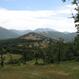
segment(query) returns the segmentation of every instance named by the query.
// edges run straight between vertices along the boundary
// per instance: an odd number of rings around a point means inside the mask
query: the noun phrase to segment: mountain
[[[61,38],[68,42],[73,41],[75,36],[78,34],[74,33],[64,32],[59,32],[55,30],[48,28],[39,28],[35,30],[11,30],[11,31],[20,35],[21,36],[25,34],[27,34],[31,32],[34,32],[44,36],[47,37],[58,40],[60,38]]]
[[[55,31],[55,30],[48,28],[39,28],[33,31],[36,32],[46,32],[51,31]]]
[[[11,31],[2,27],[0,27],[0,39],[3,39],[14,38],[18,37],[18,34]]]
[[[24,39],[25,42],[20,44],[25,45],[26,45],[27,42],[27,46],[30,47],[34,46],[37,47],[39,46],[43,48],[46,48],[50,42],[51,40],[54,44],[56,41],[57,40],[54,40],[48,37],[46,37],[41,34],[35,33],[36,32],[31,32],[29,33],[24,35],[18,38],[18,39],[23,41]]]
[[[26,34],[31,33],[29,32],[34,32],[38,33],[42,32],[55,31],[56,33],[56,31],[49,28],[37,28],[39,29],[31,30],[15,30],[11,29],[10,31],[11,31],[20,35],[20,36]]]
[[[39,33],[45,36],[49,37],[53,39],[57,39],[61,38],[65,40],[66,41],[73,41],[75,37],[77,34],[75,33],[70,33],[66,34],[59,32],[51,31],[47,31],[49,32],[41,32]]]
[[[47,38],[55,40],[59,40],[59,38],[65,39],[63,40],[66,42],[72,42],[76,36],[78,34],[74,33],[64,33],[55,31],[51,31],[47,30],[49,31],[44,30],[43,32],[43,30],[41,31],[42,30],[38,31],[31,32],[20,37],[23,39],[32,40],[42,40],[39,38],[45,39],[49,39]]]
[[[33,33],[31,32],[37,33],[43,36],[47,37],[58,40],[60,38],[61,38],[68,42],[73,41],[75,36],[78,34],[74,33],[70,33],[66,32],[68,33],[64,32],[59,32],[55,30],[47,28],[39,28],[35,30],[8,30],[4,28],[0,27],[0,39],[14,38],[24,35],[28,34],[29,33]]]
[[[51,39],[51,38],[44,36],[41,34],[33,32],[31,32],[29,33],[19,37],[20,39],[31,40],[39,40],[37,41],[42,40],[46,40],[47,38],[47,40]]]
[[[12,30],[14,29],[10,30],[11,31],[15,33],[16,33],[21,36],[22,35],[26,34],[30,32],[32,32],[32,30]]]
[[[74,32],[75,33],[70,33],[66,32],[68,33],[64,32],[59,32],[52,29],[47,28],[45,29],[36,29],[35,32],[43,35],[44,36],[54,39],[58,40],[60,38],[64,39],[64,41],[68,42],[73,41],[76,35],[78,35]]]

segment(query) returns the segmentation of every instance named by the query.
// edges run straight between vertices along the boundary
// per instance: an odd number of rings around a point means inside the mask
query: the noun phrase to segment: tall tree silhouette
[[[74,9],[77,13],[74,15],[72,12],[72,18],[74,18],[75,27],[77,28],[77,32],[79,33],[79,0],[71,0],[71,4],[73,5],[77,5],[76,6]],[[68,0],[63,0],[61,1],[66,2]]]

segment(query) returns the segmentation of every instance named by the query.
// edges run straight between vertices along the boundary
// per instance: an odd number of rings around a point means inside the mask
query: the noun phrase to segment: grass
[[[58,64],[43,65],[35,65],[31,64],[21,65],[20,66],[16,65],[7,65],[3,68],[0,68],[0,79],[79,79],[79,63],[77,62],[71,61],[73,62],[66,62]]]

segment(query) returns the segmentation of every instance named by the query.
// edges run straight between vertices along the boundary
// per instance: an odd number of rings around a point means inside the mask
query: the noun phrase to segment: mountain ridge
[[[5,39],[14,38],[18,37],[18,34],[15,33],[9,30],[2,27],[0,27],[0,39]]]
[[[52,38],[53,39],[57,39],[61,38],[65,40],[66,41],[73,41],[75,36],[78,34],[74,33],[62,32],[59,32],[55,30],[48,28],[39,28],[35,30],[12,30],[14,29],[9,30],[2,27],[0,27],[0,39],[4,39],[15,38],[22,36],[29,33],[34,32],[42,35],[46,37]]]

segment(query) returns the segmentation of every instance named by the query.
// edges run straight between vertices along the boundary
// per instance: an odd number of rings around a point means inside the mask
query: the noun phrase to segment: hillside
[[[0,27],[0,39],[3,39],[14,38],[18,37],[18,34],[11,31],[7,29]]]
[[[76,35],[77,35],[75,32],[73,33],[66,32],[68,33],[64,32],[59,32],[55,30],[47,28],[43,29],[44,28],[38,28],[40,29],[36,29],[34,32],[38,33],[44,36],[57,40],[60,38],[64,39],[64,41],[69,42],[73,41]]]
[[[59,32],[55,30],[47,28],[39,28],[35,30],[10,30],[0,27],[0,39],[3,39],[14,38],[28,34],[29,33],[33,33],[31,32],[37,33],[41,35],[42,35],[43,38],[44,36],[50,38],[57,40],[60,38],[62,38],[66,41],[68,42],[73,41],[75,36],[76,36],[76,33],[71,33]],[[37,36],[38,36],[38,35],[37,34]]]
[[[5,45],[6,49],[13,50],[13,51],[21,51],[21,50],[24,50],[25,47],[27,50],[30,51],[30,52],[34,50],[33,48],[36,47],[37,48],[37,47],[40,47],[40,48],[47,48],[50,42],[52,42],[54,44],[56,42],[56,40],[52,40],[51,38],[48,38],[48,37],[41,35],[42,34],[34,33],[34,32],[30,32],[30,33],[23,35],[15,39],[15,38],[14,39],[2,40],[0,41],[0,45],[2,49]],[[21,48],[19,49],[19,48]],[[20,50],[20,49],[22,49]],[[31,49],[29,50],[29,49]],[[13,53],[14,54],[14,52]],[[15,53],[16,53],[16,52]]]
[[[47,28],[39,28],[35,30],[30,30],[18,31],[17,29],[17,33],[19,33],[19,35],[27,34],[31,32],[34,32],[46,37],[47,37],[57,40],[60,38],[61,38],[68,42],[73,41],[75,36],[76,36],[76,33],[71,33],[59,32],[55,30]]]
[[[33,32],[31,32],[22,36],[18,38],[20,38],[20,39],[33,40],[40,40],[51,39],[48,37],[44,36],[41,34]]]
[[[67,43],[68,42],[73,41],[75,37],[77,34],[75,33],[68,33],[66,34],[61,32],[53,31],[49,31],[45,32],[37,32],[47,37],[58,40],[60,38],[64,39]]]
[[[32,30],[15,30],[11,29],[10,31],[14,33],[16,33],[21,36],[22,35],[26,34],[30,32],[32,32]]]
[[[37,33],[31,32],[29,33],[24,35],[18,38],[22,40],[26,40],[27,44],[29,41],[29,45],[33,46],[31,47],[35,46],[38,47],[36,46],[44,47],[48,46],[49,42],[52,41],[53,43],[57,40],[53,40],[50,38]]]

